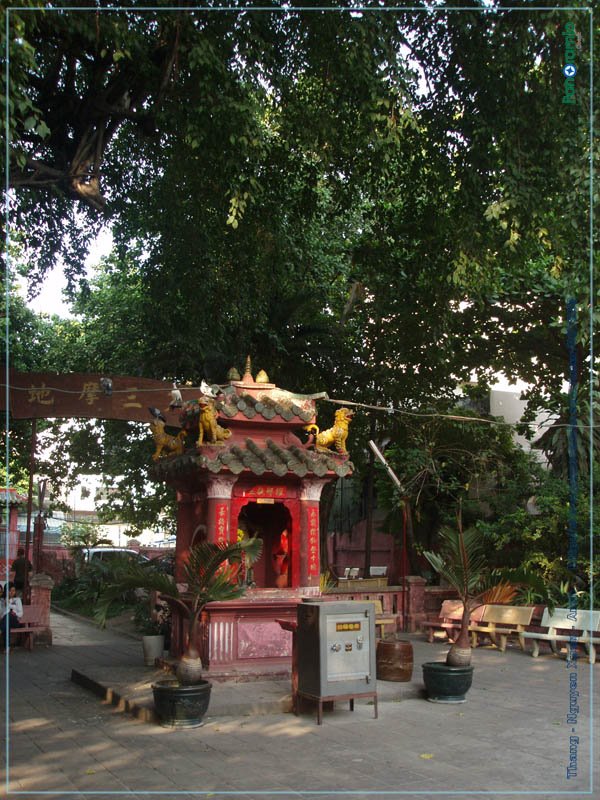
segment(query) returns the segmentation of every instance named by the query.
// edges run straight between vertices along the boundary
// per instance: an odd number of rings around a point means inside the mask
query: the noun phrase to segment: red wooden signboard
[[[115,376],[85,373],[56,374],[52,373],[23,373],[9,371],[9,410],[14,419],[51,418],[97,418],[149,422],[149,407],[158,408],[171,425],[179,426],[180,409],[170,409],[172,383],[165,381],[127,376]],[[197,399],[199,389],[191,387],[181,387],[183,401]],[[0,384],[0,410],[6,410],[6,384],[4,378]],[[109,378],[111,386],[108,392],[102,385],[102,378]]]

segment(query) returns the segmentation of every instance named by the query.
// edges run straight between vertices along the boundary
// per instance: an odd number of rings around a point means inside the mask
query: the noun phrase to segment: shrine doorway
[[[257,536],[263,540],[263,555],[252,568],[252,581],[257,588],[286,588],[291,585],[292,569],[292,514],[283,502],[273,502],[269,503],[252,501],[242,507],[238,517],[237,528],[250,536]]]

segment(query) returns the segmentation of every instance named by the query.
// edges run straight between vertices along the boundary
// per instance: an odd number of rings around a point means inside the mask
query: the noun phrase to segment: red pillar
[[[233,487],[238,477],[234,475],[217,475],[208,479],[207,486],[207,541],[228,543],[237,540],[237,530],[232,530],[231,509],[231,500]]]
[[[50,615],[51,593],[54,583],[53,579],[49,575],[42,573],[37,573],[30,579],[31,605],[37,606],[41,611],[41,628],[34,636],[35,642],[42,644],[52,644],[52,631],[50,627]]]
[[[201,520],[203,508],[202,499],[199,495],[178,490],[176,497],[178,505],[177,510],[177,527],[174,576],[177,583],[186,583],[184,566],[188,559],[195,531]],[[172,608],[171,645],[170,651],[172,655],[178,656],[182,654],[185,646],[184,622],[178,610]]]
[[[426,619],[425,606],[425,592],[426,580],[419,576],[406,576],[406,587],[403,596],[407,604],[406,622],[408,631],[413,632],[417,631],[420,627],[420,623]]]
[[[303,585],[301,581],[301,565],[302,561],[301,550],[301,541],[302,519],[301,506],[299,501],[295,499],[285,501],[285,505],[290,514],[291,520],[290,559],[290,581],[289,585],[295,589]]]
[[[327,480],[308,479],[302,481],[300,496],[300,586],[318,586],[320,579],[319,510],[319,502],[322,489]]]
[[[175,559],[175,577],[178,582],[185,582],[184,565],[188,558],[190,549],[196,528],[202,522],[202,502],[199,495],[185,492],[177,491],[177,498],[178,507],[177,516],[177,529]]]

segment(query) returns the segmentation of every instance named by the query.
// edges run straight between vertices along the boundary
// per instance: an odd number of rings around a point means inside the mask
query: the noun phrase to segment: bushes
[[[590,569],[597,588],[600,565],[600,557],[596,557],[594,565],[590,565],[590,537],[600,534],[600,508],[597,485],[592,493],[595,524],[592,531],[590,523],[590,496],[589,483],[581,479],[573,518],[568,481],[543,471],[537,475],[535,489],[535,507],[532,513],[521,507],[503,512],[499,507],[492,519],[478,521],[477,526],[484,534],[490,552],[498,566],[520,567],[539,574],[546,584],[550,598],[559,608],[569,604],[569,591],[576,591],[579,607],[590,606]],[[572,533],[576,529],[576,559],[569,551]],[[575,559],[578,567],[572,570],[568,563]],[[536,603],[536,598],[530,597],[526,598]],[[596,604],[600,600],[596,590]]]
[[[52,591],[52,601],[61,607],[73,610],[86,616],[92,616],[103,588],[112,578],[115,564],[98,561],[83,565],[79,577],[67,577]],[[133,604],[137,600],[134,590],[123,591],[121,596],[115,600],[111,606],[109,616],[114,616]]]

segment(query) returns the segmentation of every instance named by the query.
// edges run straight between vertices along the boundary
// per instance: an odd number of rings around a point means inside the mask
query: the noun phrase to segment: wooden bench
[[[480,635],[489,636],[492,643],[498,647],[502,653],[506,650],[507,641],[510,636],[524,632],[526,626],[531,624],[534,608],[529,606],[516,606],[487,604],[480,622],[469,626],[469,631],[471,635],[471,644],[473,648],[477,647]],[[519,645],[523,650],[523,643],[520,638]]]
[[[383,605],[381,600],[370,600],[375,606],[375,622],[376,630],[379,629],[379,638],[384,638],[385,625],[394,625],[394,632],[397,632],[397,617],[394,615],[388,615],[383,613]]]
[[[541,627],[546,628],[547,632],[524,631],[519,633],[520,644],[523,650],[526,639],[531,639],[533,644],[532,657],[538,657],[540,641],[547,641],[553,653],[558,655],[557,642],[567,642],[567,655],[569,659],[573,657],[572,652],[579,644],[584,645],[590,664],[595,663],[595,643],[600,645],[600,639],[593,637],[600,632],[600,610],[593,611],[582,609],[571,610],[564,608],[557,608],[551,614],[547,607],[542,614]]]
[[[459,600],[447,600],[443,601],[438,620],[421,622],[421,628],[426,630],[428,642],[433,642],[435,632],[440,631],[444,633],[450,641],[454,640],[456,634],[460,629],[462,621],[463,609],[463,603]],[[479,623],[485,610],[485,605],[475,607],[471,614],[471,624],[475,624]]]
[[[23,623],[23,627],[10,629],[11,637],[25,637],[25,647],[31,651],[33,647],[34,634],[45,629],[47,627],[43,622],[43,616],[41,607],[33,605],[23,605],[23,615],[20,621]]]

